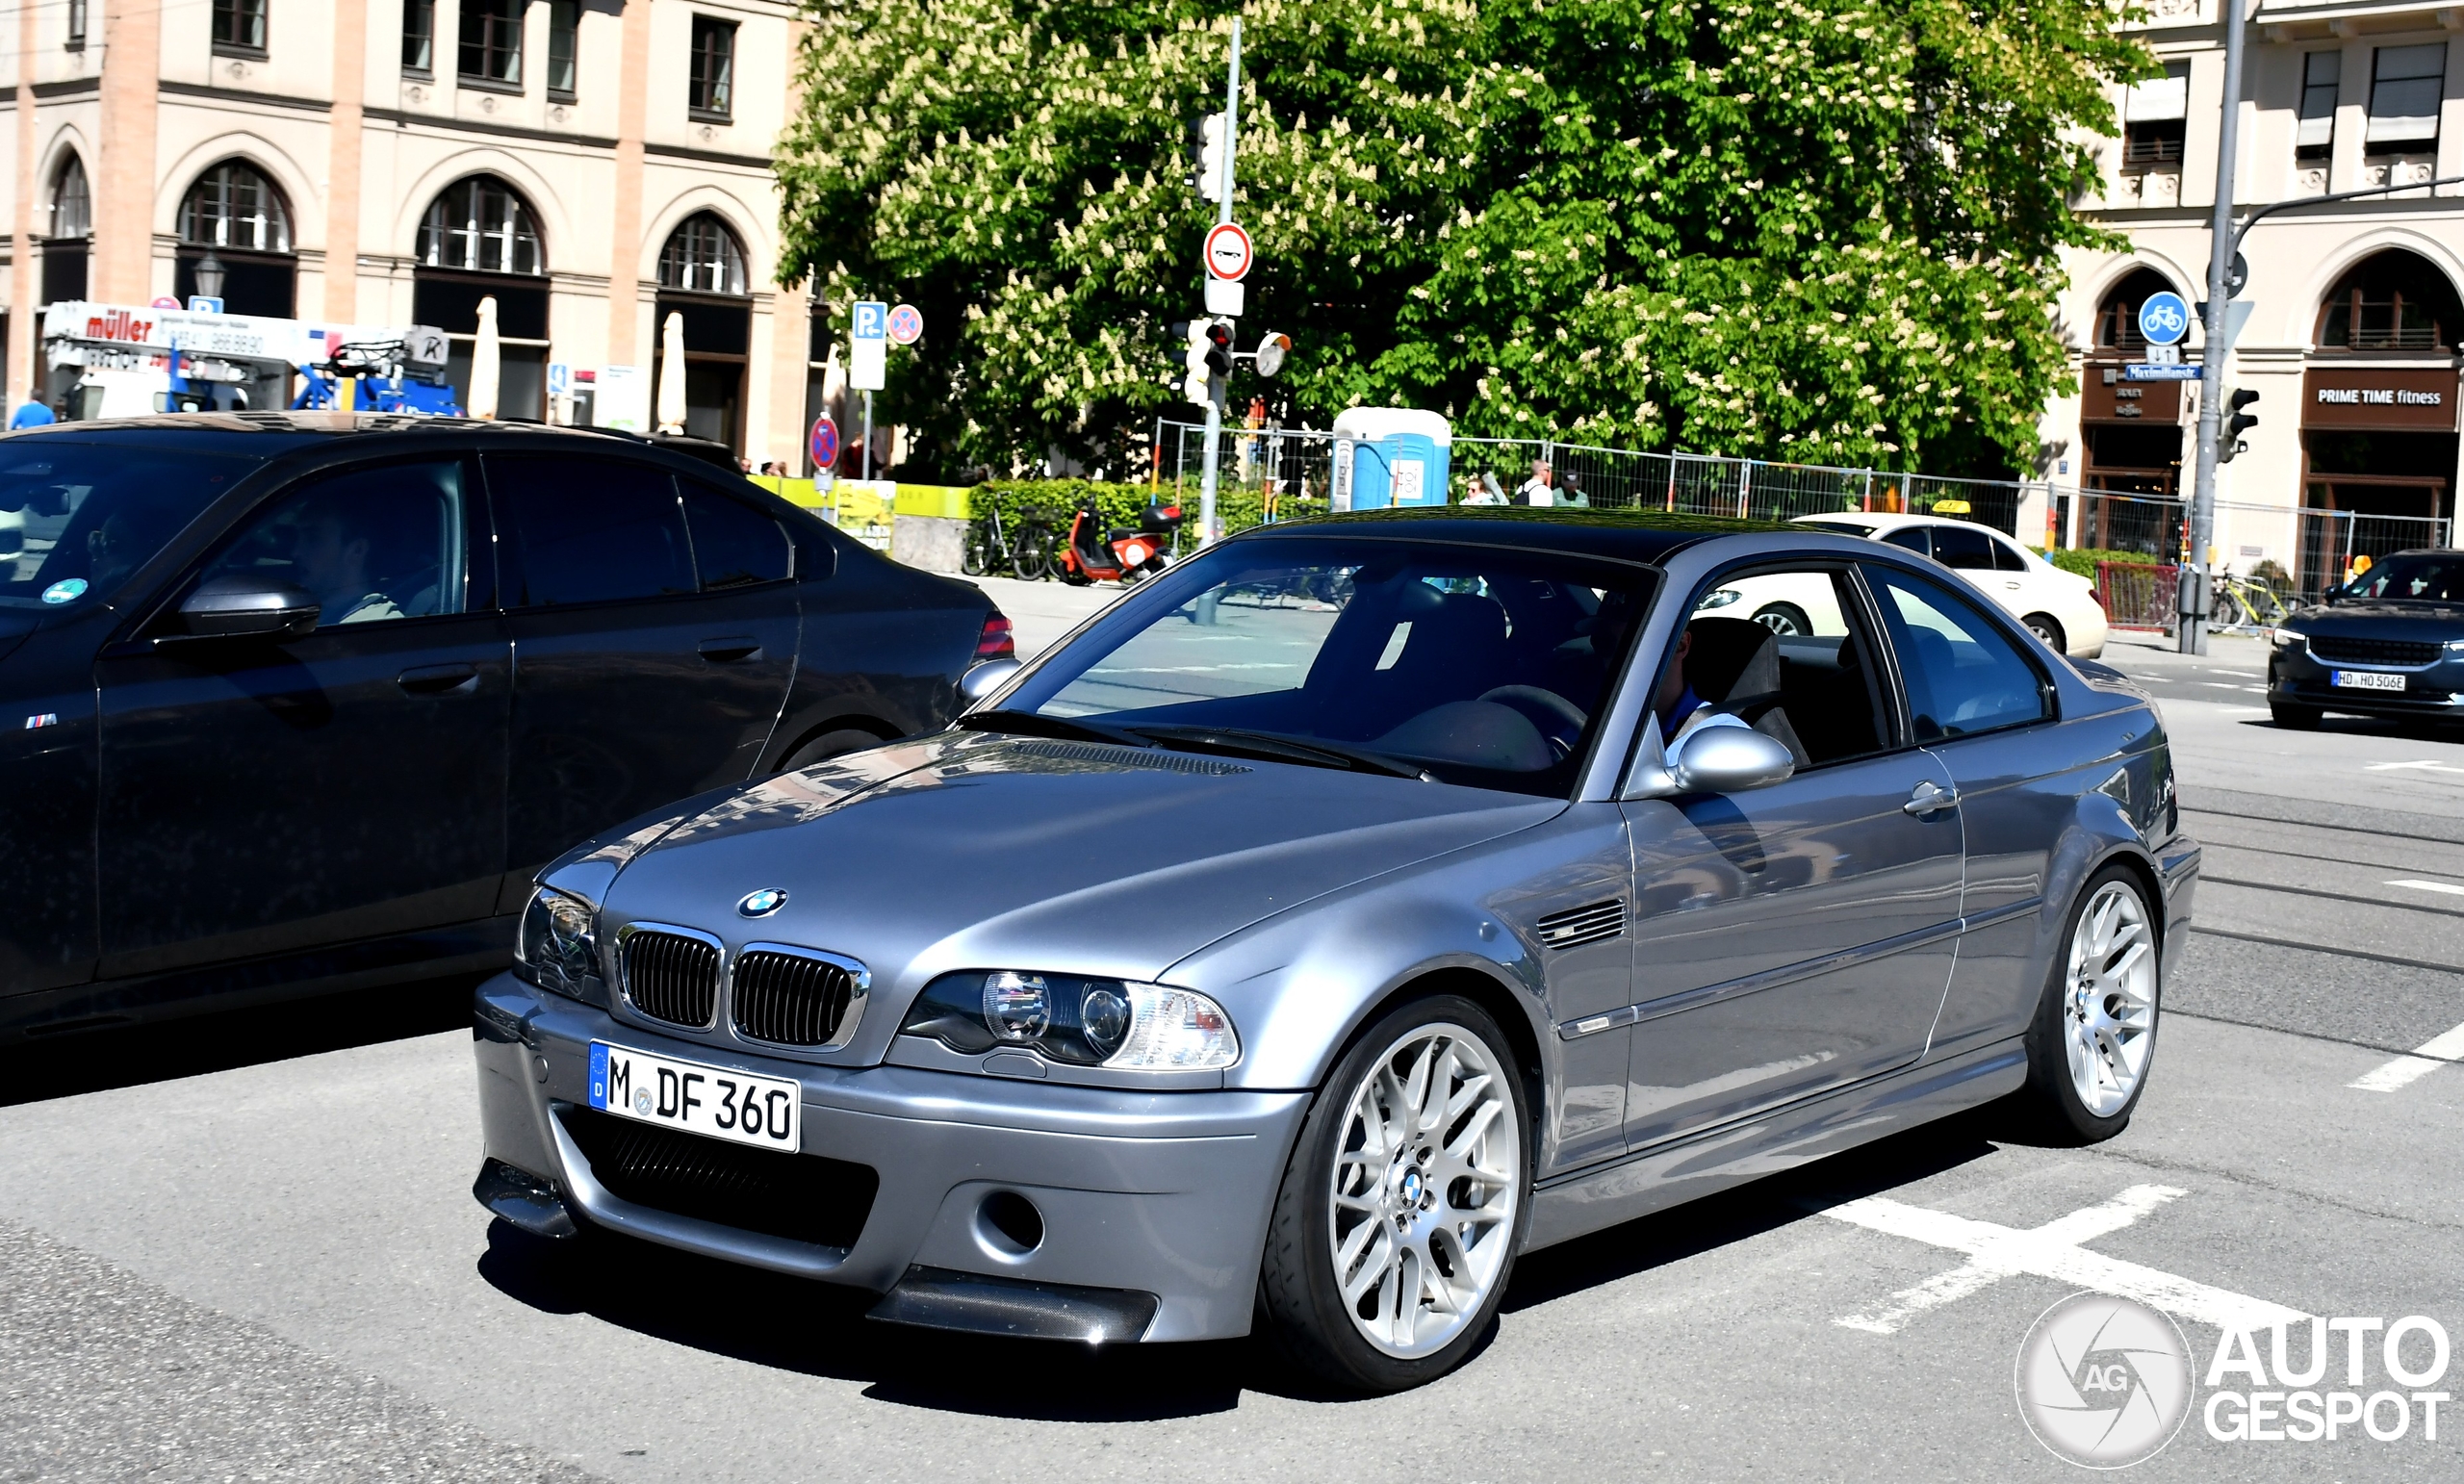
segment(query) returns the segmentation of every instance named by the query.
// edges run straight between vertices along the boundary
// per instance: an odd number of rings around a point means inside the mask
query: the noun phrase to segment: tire
[[[1794,603],[1776,601],[1765,604],[1751,615],[1752,621],[1761,625],[1776,634],[1797,636],[1810,636],[1814,629],[1806,611]]]
[[[2066,637],[2059,622],[2049,615],[2042,613],[2030,613],[2022,619],[2023,625],[2058,654],[2067,654]]]
[[[2063,1143],[2085,1144],[2108,1139],[2126,1128],[2148,1079],[2158,1037],[2162,989],[2161,910],[2150,903],[2141,880],[2125,866],[2103,868],[2083,886],[2068,914],[2040,1002],[2024,1037],[2029,1070],[2023,1097],[2044,1131]]]
[[[1013,548],[1013,573],[1018,579],[1031,581],[1043,580],[1052,576],[1052,561],[1048,529],[1038,525],[1028,525],[1020,531]]]
[[[1413,1001],[1383,1015],[1353,1042],[1322,1087],[1295,1146],[1272,1209],[1257,1298],[1259,1328],[1294,1365],[1347,1391],[1384,1394],[1425,1384],[1455,1369],[1477,1348],[1492,1326],[1530,1223],[1532,1124],[1525,1082],[1495,1019],[1469,999],[1448,993]],[[1463,1094],[1483,1071],[1488,1080],[1451,1125],[1436,1130],[1415,1127],[1413,1084],[1425,1095],[1437,1079],[1411,1073],[1435,1063],[1448,1066],[1446,1102]],[[1425,1284],[1456,1278],[1451,1314],[1427,1306]],[[1355,1297],[1348,1304],[1338,1267],[1349,1272]],[[1450,1220],[1449,1212],[1488,1214],[1485,1220]],[[1409,1241],[1399,1242],[1391,1225],[1405,1221]],[[1450,1131],[1459,1141],[1450,1153],[1442,1135]]]
[[[798,746],[782,763],[778,771],[782,773],[798,771],[838,755],[882,744],[883,739],[874,733],[859,729],[842,729],[830,731],[809,739]]]
[[[2287,704],[2271,701],[2269,708],[2272,722],[2278,728],[2297,730],[2316,730],[2322,724],[2323,712],[2320,708]]]
[[[962,572],[964,576],[979,576],[986,575],[988,563],[988,537],[978,528],[970,527],[963,541],[962,558]]]

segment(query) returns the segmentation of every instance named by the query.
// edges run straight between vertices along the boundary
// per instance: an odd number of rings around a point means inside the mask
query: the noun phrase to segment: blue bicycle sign
[[[2141,306],[2138,320],[2143,336],[2152,345],[2176,345],[2186,337],[2191,321],[2191,309],[2179,294],[2164,291],[2151,295]]]

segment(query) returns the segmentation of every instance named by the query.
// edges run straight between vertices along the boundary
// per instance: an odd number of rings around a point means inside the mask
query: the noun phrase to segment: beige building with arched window
[[[798,27],[787,0],[0,0],[10,108],[5,127],[13,225],[6,246],[7,389],[12,406],[44,386],[38,310],[56,299],[141,305],[195,293],[197,265],[213,256],[228,312],[372,325],[432,323],[454,337],[454,376],[466,376],[481,298],[496,298],[503,345],[502,414],[605,422],[629,397],[646,417],[667,314],[683,317],[690,431],[726,440],[753,460],[801,463],[812,369],[810,305],[802,290],[775,286],[781,233],[768,150],[785,124]],[[564,367],[577,397],[558,404],[547,395],[551,366]]]
[[[2464,192],[2451,187],[2281,213],[2256,224],[2246,243],[2247,320],[2231,348],[2227,384],[2259,393],[2245,450],[2219,471],[2218,559],[2238,573],[2271,560],[2313,588],[2358,555],[2448,540],[2456,509],[2459,345],[2464,345]],[[2103,144],[2104,185],[2092,216],[2128,235],[2128,251],[2072,254],[2061,316],[2073,348],[2073,381],[2041,420],[2043,476],[2090,493],[2050,512],[2083,545],[2175,547],[2195,456],[2196,385],[2131,381],[2121,368],[2145,356],[2136,308],[2166,288],[2195,305],[2205,294],[2224,64],[2220,0],[2156,0],[2143,31],[2168,67],[2167,76],[2116,92],[2123,136]],[[2237,214],[2307,196],[2464,174],[2464,9],[2400,0],[2254,1],[2247,13],[2236,174]],[[2194,327],[2184,358],[2195,364],[2205,352]]]

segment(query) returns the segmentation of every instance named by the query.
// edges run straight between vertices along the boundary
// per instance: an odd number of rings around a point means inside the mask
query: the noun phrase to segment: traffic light
[[[1218,320],[1205,321],[1204,328],[1208,347],[1205,353],[1205,365],[1214,376],[1228,377],[1233,368],[1233,353],[1231,347],[1232,326],[1228,321]]]
[[[1209,359],[1213,344],[1209,334],[1210,321],[1191,320],[1180,326],[1185,336],[1185,375],[1181,390],[1185,400],[1203,407],[1212,404]]]
[[[2223,409],[2224,415],[2218,441],[2218,460],[2220,464],[2230,462],[2240,449],[2240,439],[2245,432],[2257,424],[2259,419],[2244,410],[2260,398],[2260,394],[2253,390],[2242,389],[2228,393]]]
[[[1198,195],[1209,201],[1219,201],[1222,171],[1222,141],[1224,115],[1219,113],[1205,116],[1197,126],[1195,183]]]

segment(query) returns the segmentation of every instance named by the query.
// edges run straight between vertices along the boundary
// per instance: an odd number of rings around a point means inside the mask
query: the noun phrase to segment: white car
[[[2055,651],[2084,659],[2099,656],[2107,641],[2107,620],[2090,578],[2063,571],[1996,530],[1971,522],[1920,516],[1861,513],[1798,517],[1795,524],[1885,541],[1929,556],[1957,573],[2015,617]],[[1842,631],[1835,601],[1827,586],[1797,591],[1788,578],[1745,578],[1715,593],[1703,605],[1704,611],[1730,610],[1727,616],[1750,618],[1783,634],[1826,634]]]

